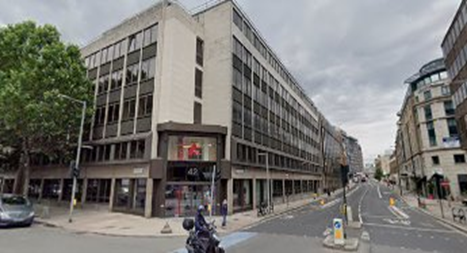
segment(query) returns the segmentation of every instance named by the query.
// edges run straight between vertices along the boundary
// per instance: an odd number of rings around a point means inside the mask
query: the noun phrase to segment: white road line
[[[401,226],[385,224],[373,223],[365,223],[366,226],[381,227],[392,228],[404,230],[414,230],[420,232],[428,232],[447,233],[457,233],[457,231],[448,230],[438,229],[431,229],[427,228],[413,227]],[[432,235],[432,239],[434,238]]]
[[[366,190],[362,196],[359,202],[358,209],[358,215],[360,224],[363,224],[362,216],[361,211],[362,202],[365,196],[369,190],[368,186],[367,188],[366,186]]]
[[[378,185],[377,188],[379,198],[382,199],[382,195],[380,189],[380,185]]]

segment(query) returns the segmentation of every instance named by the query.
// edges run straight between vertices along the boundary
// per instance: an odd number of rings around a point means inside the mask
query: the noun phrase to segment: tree
[[[54,26],[50,25],[37,26],[32,20],[17,24],[9,25],[0,29],[0,145],[20,153],[14,192],[27,194],[30,171],[30,165],[31,155],[39,153],[49,156],[65,151],[70,150],[78,134],[81,115],[80,106],[60,98],[58,94],[64,94],[74,98],[90,102],[92,98],[93,84],[86,78],[86,71],[78,46],[66,44],[60,40],[60,34]],[[90,115],[93,111],[86,112]]]
[[[378,169],[377,167],[375,171],[374,178],[379,181],[380,181],[384,175],[383,176],[383,172],[382,169],[378,167]]]

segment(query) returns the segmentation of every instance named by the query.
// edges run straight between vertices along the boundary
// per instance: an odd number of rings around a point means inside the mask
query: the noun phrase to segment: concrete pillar
[[[46,180],[42,179],[41,178],[40,187],[38,199],[39,204],[40,203],[42,199],[44,187],[44,181]]]
[[[256,181],[257,181],[255,177],[252,179],[253,197],[252,195],[253,199],[252,200],[253,210],[256,210],[257,204],[257,194],[258,196]]]
[[[58,201],[62,201],[63,197],[64,187],[64,179],[62,178],[61,177],[59,185],[59,189],[60,189],[58,197]]]
[[[81,204],[84,206],[86,202],[87,191],[88,183],[88,179],[86,178],[83,179],[82,191],[81,200]]]
[[[303,199],[305,195],[304,190],[303,184],[303,180],[300,180],[300,188],[301,194],[300,194]]]
[[[286,203],[286,188],[285,179],[282,179],[282,195],[283,203]]]
[[[232,178],[227,181],[227,194],[228,208],[229,206],[228,211],[229,215],[233,214],[234,205],[233,202],[233,178]]]
[[[154,187],[152,178],[148,178],[147,180],[146,187],[146,193],[145,206],[145,210],[144,215],[147,219],[148,218],[152,217],[152,213],[153,193]]]
[[[5,182],[5,179],[4,178],[0,178],[0,194],[3,194]]]
[[[111,183],[111,188],[109,200],[109,211],[112,211],[113,210],[115,195],[116,179],[114,178],[112,178]]]

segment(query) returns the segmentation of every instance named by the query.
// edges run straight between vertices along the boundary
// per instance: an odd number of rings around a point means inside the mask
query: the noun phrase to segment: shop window
[[[182,136],[169,136],[168,159],[172,161],[216,161],[217,157],[217,143],[216,138],[208,137]]]
[[[40,194],[41,188],[41,180],[39,179],[32,179],[29,181],[28,190],[28,197],[31,198],[38,198]],[[1,180],[0,182],[0,187],[1,185]]]
[[[87,189],[86,194],[86,202],[104,203],[108,203],[110,194],[111,180],[109,179],[88,179]]]
[[[45,179],[44,182],[44,186],[43,191],[42,198],[47,199],[58,199],[59,193],[61,191],[60,186],[60,180],[58,179]]]
[[[116,179],[115,198],[115,209],[118,210],[125,211],[142,214],[144,212],[146,196],[146,179]]]
[[[210,193],[211,193],[209,185],[189,185],[167,184],[165,191],[165,217],[190,217],[194,216],[197,212],[198,206],[203,205],[207,206],[210,200]]]

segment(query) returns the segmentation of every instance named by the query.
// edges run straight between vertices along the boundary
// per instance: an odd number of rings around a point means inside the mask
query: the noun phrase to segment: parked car
[[[13,226],[30,226],[33,222],[35,213],[34,212],[32,203],[26,198],[22,196],[10,194],[4,194],[0,196],[0,227]]]

